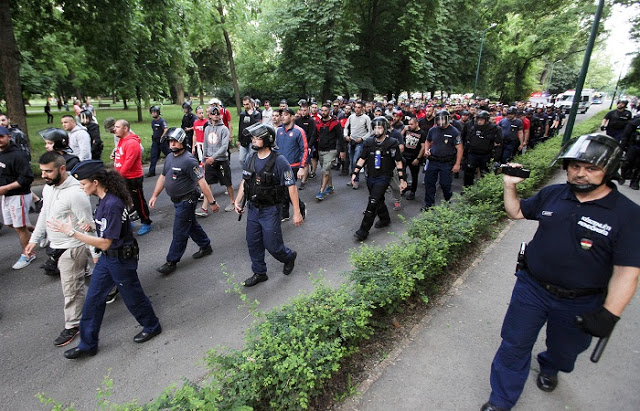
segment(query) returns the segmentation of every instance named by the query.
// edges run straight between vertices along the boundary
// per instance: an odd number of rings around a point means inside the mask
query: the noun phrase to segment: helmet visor
[[[608,136],[596,134],[584,135],[569,141],[563,148],[552,164],[553,165],[558,160],[571,160],[589,163],[602,168],[608,175],[612,170],[612,168],[617,168],[621,156],[620,149],[616,141]]]
[[[163,140],[174,140],[182,144],[185,140],[186,134],[183,129],[175,127],[173,127],[169,129],[165,135]]]

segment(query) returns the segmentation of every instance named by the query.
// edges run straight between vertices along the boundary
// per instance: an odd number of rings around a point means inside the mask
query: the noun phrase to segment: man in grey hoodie
[[[225,212],[229,212],[234,210],[234,193],[232,185],[231,174],[229,159],[227,155],[227,149],[230,137],[230,133],[228,129],[224,124],[222,120],[219,108],[214,106],[207,109],[210,122],[205,126],[204,135],[203,149],[204,157],[205,179],[208,185],[216,183],[225,186],[231,202],[225,208]],[[202,207],[196,211],[196,215],[203,217],[208,217],[208,212],[209,204],[205,195]]]
[[[74,155],[78,156],[80,161],[91,160],[92,156],[91,151],[91,138],[85,127],[76,123],[76,121],[71,115],[64,115],[61,120],[63,129],[68,132],[69,138],[68,143]]]
[[[34,255],[35,247],[46,234],[49,241],[49,246],[58,257],[58,266],[65,301],[64,305],[65,327],[59,336],[54,341],[55,346],[64,346],[71,342],[79,333],[79,327],[85,296],[85,269],[90,257],[89,249],[84,243],[70,237],[66,234],[49,229],[46,223],[54,218],[61,221],[70,222],[79,230],[90,232],[95,231],[95,226],[89,198],[82,190],[78,181],[67,173],[65,158],[54,151],[47,152],[40,157],[39,161],[42,177],[46,183],[43,192],[43,207],[38,217],[37,223],[24,252],[27,256]]]

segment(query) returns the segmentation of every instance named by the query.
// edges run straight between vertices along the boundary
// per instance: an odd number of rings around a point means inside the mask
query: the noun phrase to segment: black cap
[[[104,163],[100,160],[86,160],[77,164],[71,171],[71,175],[78,180],[86,179],[93,176],[104,169]]]
[[[293,116],[294,114],[295,116],[295,112],[293,109],[289,108],[286,108],[281,110],[282,112],[286,112]]]

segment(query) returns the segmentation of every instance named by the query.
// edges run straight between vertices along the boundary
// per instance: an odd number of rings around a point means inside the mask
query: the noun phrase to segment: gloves
[[[603,125],[601,125],[600,128],[601,131],[605,131],[606,129],[607,128]]]
[[[576,317],[576,323],[583,331],[596,337],[606,337],[610,335],[615,325],[620,318],[607,310],[606,308],[602,307],[601,309],[595,312],[583,314],[584,315]]]

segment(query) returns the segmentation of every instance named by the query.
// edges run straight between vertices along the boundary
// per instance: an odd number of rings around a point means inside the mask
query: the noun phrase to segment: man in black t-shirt
[[[619,142],[622,138],[626,125],[632,117],[632,113],[627,109],[628,101],[626,100],[619,100],[617,103],[617,108],[607,113],[602,121],[601,128],[602,132],[606,130],[606,134],[614,138]]]

